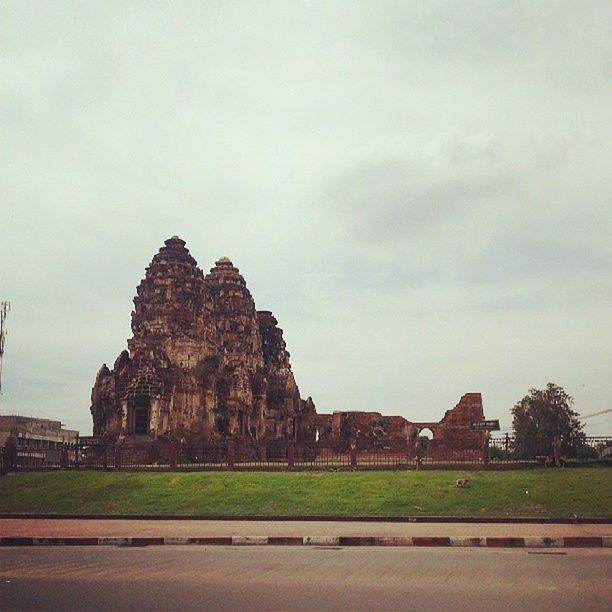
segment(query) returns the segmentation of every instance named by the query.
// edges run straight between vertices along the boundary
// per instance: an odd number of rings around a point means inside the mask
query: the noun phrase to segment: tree
[[[421,445],[421,452],[423,456],[427,456],[428,454],[429,445],[430,439],[426,436],[422,435],[418,437]]]
[[[582,430],[582,425],[578,419],[578,414],[572,410],[573,398],[566,393],[562,387],[549,383],[544,390],[530,389],[529,393],[513,407],[514,450],[517,457],[526,458],[553,454],[554,437],[561,436],[561,453],[567,457],[575,457],[578,450],[584,443],[585,436]]]

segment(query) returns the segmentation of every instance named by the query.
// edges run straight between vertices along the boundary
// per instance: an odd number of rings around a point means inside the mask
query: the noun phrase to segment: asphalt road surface
[[[0,548],[0,610],[13,610],[397,610],[401,609],[432,610],[612,610],[612,549],[547,550],[349,547],[250,547],[155,546],[144,548],[90,547]]]

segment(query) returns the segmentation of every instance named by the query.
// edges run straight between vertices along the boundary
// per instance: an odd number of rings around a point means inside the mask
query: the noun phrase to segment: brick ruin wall
[[[346,451],[354,440],[358,450],[365,451],[385,450],[400,451],[412,448],[424,429],[431,429],[433,436],[428,443],[427,455],[434,459],[444,459],[454,452],[467,452],[480,453],[484,443],[484,433],[470,430],[470,421],[480,421],[484,419],[481,393],[469,393],[464,395],[453,409],[447,411],[440,422],[412,422],[400,416],[385,416],[377,412],[346,412],[338,411],[331,414],[317,414],[317,436],[321,447],[336,451]]]

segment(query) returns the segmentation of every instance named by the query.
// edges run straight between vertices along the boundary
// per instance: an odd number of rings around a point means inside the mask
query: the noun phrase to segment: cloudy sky
[[[180,234],[205,272],[220,255],[229,256],[244,275],[259,309],[273,309],[283,329],[302,396],[312,395],[319,411],[372,410],[419,420],[437,420],[467,392],[482,391],[486,416],[511,426],[510,408],[530,389],[554,381],[575,397],[575,409],[584,415],[612,408],[612,5],[607,1],[354,1],[80,2],[4,0],[0,6],[0,299],[11,301],[0,401],[0,411],[57,419],[84,433],[91,432],[90,391],[101,363],[112,364],[129,336],[133,295],[151,258],[169,235]],[[612,434],[612,413],[588,420],[588,434]]]

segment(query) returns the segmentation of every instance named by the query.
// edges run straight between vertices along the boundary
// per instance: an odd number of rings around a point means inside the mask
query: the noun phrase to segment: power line
[[[601,415],[612,412],[612,408],[610,409],[609,409],[594,413],[590,414],[591,415],[580,416],[581,419],[585,419],[596,416]]]
[[[612,418],[608,418],[600,421],[598,420],[589,422],[589,424],[587,424],[591,427],[598,425],[600,425],[612,422]]]
[[[597,412],[589,415],[581,416],[579,414],[581,420],[587,419],[593,417],[603,415],[612,412],[612,409],[608,409],[606,410]],[[503,427],[496,433],[501,434],[512,432],[514,431],[514,427]],[[597,425],[609,422],[611,420],[607,419],[603,421],[598,421],[589,423],[589,425],[593,425],[597,424]]]

